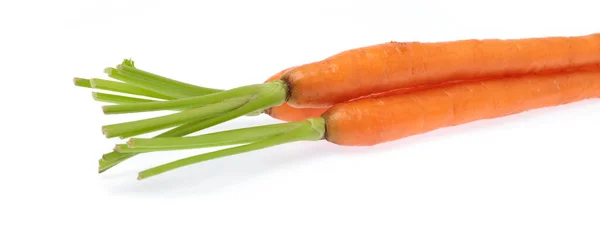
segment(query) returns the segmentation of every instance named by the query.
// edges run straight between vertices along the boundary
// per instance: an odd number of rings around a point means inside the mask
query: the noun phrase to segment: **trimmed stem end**
[[[131,139],[127,142],[127,146],[131,148],[135,148],[135,140],[133,139]]]

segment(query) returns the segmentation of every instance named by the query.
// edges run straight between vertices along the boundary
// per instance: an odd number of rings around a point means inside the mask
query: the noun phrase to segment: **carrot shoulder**
[[[318,117],[329,108],[299,108],[291,107],[288,103],[283,103],[283,104],[269,108],[264,110],[265,114],[277,119],[289,122],[299,121],[314,117]],[[273,75],[266,80],[265,83],[280,79],[283,73],[294,67],[292,67],[283,70]]]

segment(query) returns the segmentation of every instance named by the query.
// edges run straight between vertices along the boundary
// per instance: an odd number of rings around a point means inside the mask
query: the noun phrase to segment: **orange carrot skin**
[[[405,43],[392,42],[345,51],[323,60],[299,66],[285,72],[281,79],[288,83],[290,93],[288,104],[297,108],[323,108],[363,96],[397,89],[456,81],[485,79],[545,72],[559,72],[568,68],[600,64],[600,33],[591,35],[571,37],[552,37],[502,40],[496,39],[474,40],[464,40],[448,42],[424,43],[415,42]]]
[[[399,95],[376,98],[367,98],[357,101],[339,104],[332,107],[322,115],[326,122],[326,140],[340,145],[353,146],[368,146],[395,140],[445,127],[453,126],[478,120],[495,118],[539,108],[560,105],[591,98],[600,98],[600,69],[592,70],[526,76],[462,83]]]

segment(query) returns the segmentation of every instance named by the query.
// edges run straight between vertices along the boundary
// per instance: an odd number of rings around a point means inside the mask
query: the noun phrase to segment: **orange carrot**
[[[576,37],[555,37],[501,40],[494,39],[480,40],[464,40],[448,42],[427,43],[411,42],[406,43],[392,42],[349,50],[320,61],[300,66],[286,72],[282,77],[289,87],[290,91],[287,102],[294,107],[326,107],[366,95],[402,88],[434,84],[460,80],[469,80],[556,71],[568,68],[596,64],[600,64],[600,33]]]
[[[496,39],[478,40],[466,40],[447,42],[429,43],[409,42],[405,43],[393,42],[349,50],[319,61],[294,67],[284,72],[280,79],[261,84],[251,85],[197,97],[183,98],[168,101],[131,104],[113,105],[102,107],[106,114],[128,113],[177,109],[188,109],[211,106],[210,113],[202,113],[203,119],[186,113],[197,121],[169,131],[169,135],[182,136],[250,113],[262,111],[285,103],[294,108],[328,108],[335,104],[371,95],[406,89],[467,81],[498,78],[538,73],[562,72],[574,68],[600,64],[600,33],[591,35],[572,37],[554,37],[500,40]],[[132,135],[180,125],[185,120],[181,119],[162,126],[154,126],[131,123],[120,126],[112,126],[104,131],[107,137],[131,137]],[[125,128],[133,125],[140,128],[134,132]],[[304,115],[294,115],[290,120],[296,120]],[[310,114],[322,112],[314,109]],[[272,109],[269,113],[277,115]]]
[[[357,145],[367,146],[395,140],[409,136],[423,133],[440,128],[457,125],[479,120],[500,117],[533,109],[560,105],[590,98],[600,98],[600,70],[571,72],[567,74],[537,75],[526,76],[459,84],[402,95],[381,98],[365,99],[360,101],[339,104],[329,109],[323,116],[326,122],[327,132],[325,139],[336,144],[352,146]]]
[[[194,163],[296,141],[315,141],[324,139],[335,144],[350,146],[369,146],[391,141],[445,127],[454,126],[479,120],[495,118],[539,108],[555,106],[592,98],[600,98],[600,68],[547,74],[537,74],[515,77],[458,83],[407,93],[381,97],[371,97],[336,105],[327,110],[321,117],[313,118],[303,121],[234,130],[189,137],[148,139],[144,138],[131,138],[127,146],[122,146],[117,151],[128,152],[140,152],[196,148],[209,146],[251,143],[244,145],[195,156],[166,164],[141,172],[139,178],[141,179]]]

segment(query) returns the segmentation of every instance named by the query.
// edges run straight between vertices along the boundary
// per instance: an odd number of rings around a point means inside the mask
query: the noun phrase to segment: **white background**
[[[296,143],[190,166],[143,181],[135,180],[138,171],[179,158],[214,149],[150,154],[136,157],[101,175],[96,174],[97,159],[120,140],[105,139],[99,130],[102,125],[139,118],[144,115],[102,115],[99,103],[93,101],[89,90],[72,86],[72,77],[105,77],[101,70],[131,56],[139,68],[203,86],[225,88],[260,82],[281,69],[321,59],[343,50],[390,41],[442,41],[469,38],[512,38],[563,35],[583,35],[600,31],[598,5],[593,0],[545,1],[506,0],[498,1],[458,0],[448,1],[318,1],[314,0],[292,1],[116,1],[15,1],[0,2],[0,53],[2,108],[2,139],[0,171],[0,224],[44,224],[54,222],[64,224],[442,224],[600,224],[600,113],[600,100],[592,100],[449,128],[373,147],[358,148],[342,147],[324,142]],[[241,118],[208,130],[212,131],[278,122],[266,116]]]

